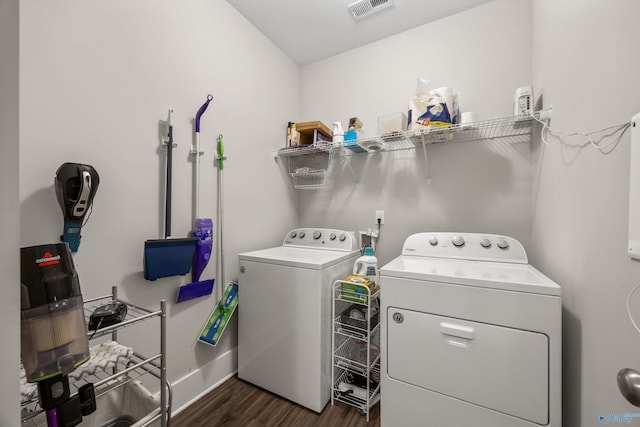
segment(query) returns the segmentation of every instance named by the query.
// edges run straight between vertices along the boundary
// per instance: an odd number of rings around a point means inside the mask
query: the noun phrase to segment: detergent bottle
[[[379,275],[377,263],[378,261],[374,254],[373,248],[369,246],[364,248],[364,255],[358,258],[354,264],[353,273],[360,275],[365,276],[371,281],[377,285],[379,281]]]

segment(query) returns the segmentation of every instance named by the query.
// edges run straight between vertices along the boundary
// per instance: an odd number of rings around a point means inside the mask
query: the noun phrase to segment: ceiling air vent
[[[393,5],[393,0],[360,0],[356,2],[349,5],[348,8],[354,19],[358,20],[370,15],[374,13],[382,10]]]

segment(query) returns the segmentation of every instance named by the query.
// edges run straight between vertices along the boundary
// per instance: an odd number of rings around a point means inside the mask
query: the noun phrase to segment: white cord
[[[618,125],[612,126],[595,131],[586,133],[580,132],[573,132],[568,134],[563,132],[553,130],[543,121],[536,117],[532,111],[531,117],[542,125],[540,136],[542,141],[545,145],[552,145],[552,143],[548,142],[545,137],[545,130],[550,134],[556,135],[559,139],[577,136],[581,136],[585,137],[590,145],[604,153],[606,149],[616,145],[631,125],[631,121]],[[600,142],[607,137],[612,137],[619,132],[622,132],[611,142],[604,145],[600,145]],[[599,134],[603,132],[611,130],[612,129],[616,130],[602,136],[596,140],[592,139],[591,135]]]
[[[638,284],[632,289],[628,295],[627,300],[627,313],[631,321],[631,322],[638,333],[640,333],[640,329],[636,323],[632,315],[630,307],[630,301],[632,296],[636,291],[636,290],[640,288],[640,284]]]

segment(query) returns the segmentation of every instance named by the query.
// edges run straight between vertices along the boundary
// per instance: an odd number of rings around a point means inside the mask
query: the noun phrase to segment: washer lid
[[[479,287],[557,296],[561,295],[561,287],[529,264],[524,264],[467,260],[417,256],[402,255],[380,268],[381,286],[384,287],[384,276],[457,284]]]
[[[252,261],[294,267],[322,270],[338,263],[355,257],[360,254],[359,250],[348,252],[285,246],[280,246],[266,249],[238,254],[240,261]]]

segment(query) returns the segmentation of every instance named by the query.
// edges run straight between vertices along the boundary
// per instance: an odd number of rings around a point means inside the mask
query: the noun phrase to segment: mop
[[[226,327],[238,304],[238,283],[231,281],[222,293],[219,300],[204,326],[197,341],[213,346],[216,346]],[[218,245],[217,258],[219,262],[219,282],[224,284],[223,232],[222,232],[223,216],[222,175],[224,156],[224,149],[222,135],[219,135],[217,139],[217,155],[216,157],[218,169],[218,190],[217,194],[218,198]]]
[[[192,282],[181,286],[178,291],[176,302],[180,302],[211,294],[214,286],[214,279],[200,281],[200,277],[209,261],[211,255],[213,243],[213,222],[211,218],[199,218],[199,182],[200,146],[200,120],[213,98],[210,93],[206,100],[202,105],[197,112],[195,120],[195,147],[192,148],[191,153],[195,156],[194,191],[194,229],[191,235],[198,239],[192,265]]]

